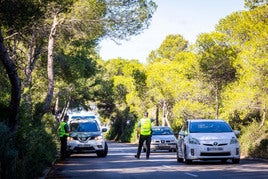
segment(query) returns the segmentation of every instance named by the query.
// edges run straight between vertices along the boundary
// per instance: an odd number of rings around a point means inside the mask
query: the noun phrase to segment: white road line
[[[166,165],[162,165],[162,167],[168,168],[172,168],[171,167]]]
[[[195,177],[197,177],[199,176],[191,173],[188,173],[188,172],[184,174]]]

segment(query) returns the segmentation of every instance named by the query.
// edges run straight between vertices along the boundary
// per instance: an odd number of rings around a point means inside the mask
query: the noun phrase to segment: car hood
[[[235,134],[232,132],[229,132],[225,133],[192,133],[187,136],[192,137],[202,141],[213,140],[224,140],[228,139],[229,140],[234,137],[236,138]]]
[[[101,132],[70,132],[70,137],[91,137],[100,136],[101,134]]]
[[[176,140],[175,136],[173,135],[152,135],[152,140]]]

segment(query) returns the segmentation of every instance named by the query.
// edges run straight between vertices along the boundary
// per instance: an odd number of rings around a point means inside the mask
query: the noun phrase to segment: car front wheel
[[[177,162],[181,162],[179,163],[183,162],[183,158],[180,158],[178,152],[178,148],[176,154],[177,152]]]
[[[104,150],[100,151],[97,151],[96,153],[98,157],[102,157],[102,158],[107,156],[108,150],[108,146],[106,142],[105,141],[105,145]]]
[[[186,151],[187,153],[186,148],[185,146],[184,155],[184,160],[185,164],[191,164],[192,162],[193,161],[189,159],[188,160],[187,155]]]
[[[240,163],[240,159],[232,159],[232,163],[235,164],[239,164]]]

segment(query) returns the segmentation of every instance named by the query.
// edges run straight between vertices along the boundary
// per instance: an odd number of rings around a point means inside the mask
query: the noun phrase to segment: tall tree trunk
[[[14,132],[16,131],[18,120],[18,116],[20,103],[21,95],[21,85],[20,80],[18,76],[16,67],[14,63],[10,58],[8,53],[4,45],[4,41],[2,35],[1,28],[0,31],[0,58],[5,68],[9,78],[11,85],[11,98],[9,106],[9,114],[8,125],[11,131]]]
[[[162,126],[166,126],[166,125],[170,127],[170,124],[168,120],[168,104],[164,99],[163,106],[163,113],[162,122]]]
[[[67,110],[68,110],[70,103],[70,99],[71,101],[70,96],[66,103],[63,109],[62,110],[59,120],[59,121],[63,120],[64,116],[67,114]]]
[[[53,98],[54,86],[54,79],[53,62],[53,55],[54,45],[56,33],[56,28],[58,24],[57,15],[54,15],[53,23],[52,26],[51,31],[49,36],[48,49],[48,56],[47,65],[48,83],[48,90],[44,105],[41,113],[41,117],[47,112],[50,110],[51,103]]]
[[[261,125],[260,124],[261,127],[264,126],[266,117],[266,103],[264,100],[263,114],[262,116]]]
[[[40,44],[38,45],[36,41],[36,34],[37,34],[35,25],[32,28],[32,33],[31,40],[29,46],[29,50],[27,58],[27,64],[25,70],[25,79],[23,83],[23,87],[24,91],[23,97],[26,103],[27,104],[31,105],[31,100],[30,87],[32,79],[32,73],[33,71],[39,55],[40,55],[42,47],[42,45]]]
[[[165,101],[163,101],[162,112],[163,113],[162,116],[163,114],[162,119],[162,126],[165,126]]]
[[[159,105],[157,103],[156,108],[156,120],[155,118],[156,122],[156,126],[159,126]]]
[[[215,115],[216,119],[218,119],[219,113],[219,91],[218,87],[216,87],[215,92],[215,96],[216,100],[215,98],[216,106],[216,114]]]

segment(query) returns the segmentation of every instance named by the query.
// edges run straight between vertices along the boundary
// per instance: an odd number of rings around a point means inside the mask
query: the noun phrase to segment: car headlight
[[[238,142],[237,138],[233,137],[232,138],[230,141],[230,144],[237,144]]]
[[[97,136],[93,139],[98,140],[102,140],[104,138],[101,136]]]
[[[73,137],[67,137],[68,142],[69,141],[73,141],[74,140]]]
[[[200,145],[200,143],[198,139],[194,138],[189,138],[189,144],[195,144]]]

